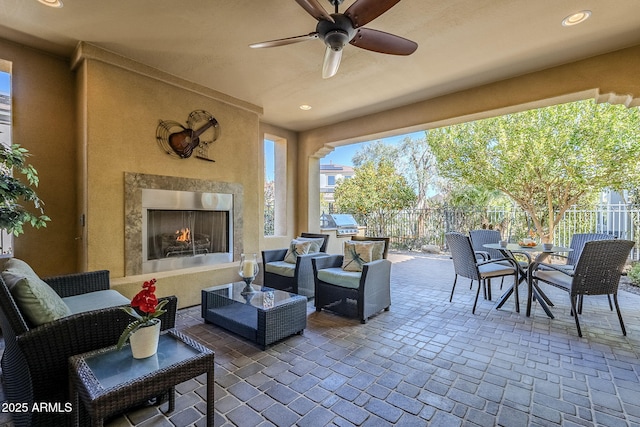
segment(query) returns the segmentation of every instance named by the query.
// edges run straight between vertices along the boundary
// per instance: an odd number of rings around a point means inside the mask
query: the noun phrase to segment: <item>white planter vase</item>
[[[144,326],[140,328],[130,336],[130,341],[133,358],[138,359],[146,358],[156,354],[158,345],[161,323],[159,319],[153,319],[153,324],[149,326]]]

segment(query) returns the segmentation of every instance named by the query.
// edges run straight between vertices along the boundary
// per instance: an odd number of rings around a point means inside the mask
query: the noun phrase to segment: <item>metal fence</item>
[[[375,236],[388,236],[391,240],[391,247],[395,249],[418,249],[425,245],[436,245],[445,250],[445,233],[450,231],[467,232],[474,229],[489,228],[500,230],[504,238],[514,242],[526,236],[533,227],[529,217],[523,210],[516,206],[508,208],[497,207],[481,208],[477,207],[465,208],[452,208],[444,207],[398,211],[384,216],[362,215],[354,215],[360,225],[366,226],[366,235]],[[623,204],[605,204],[592,209],[583,209],[573,208],[567,211],[556,228],[553,243],[560,246],[569,246],[573,233],[606,233],[616,237],[635,241],[636,245],[631,254],[631,260],[640,261],[640,209]]]

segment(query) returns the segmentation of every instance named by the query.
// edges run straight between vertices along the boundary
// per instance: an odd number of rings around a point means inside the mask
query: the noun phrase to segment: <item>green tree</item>
[[[417,197],[416,208],[423,209],[427,207],[428,195],[429,189],[434,183],[436,176],[436,161],[435,157],[432,153],[427,141],[429,137],[429,131],[425,131],[425,137],[416,139],[407,137],[403,141],[399,148],[402,158],[406,160],[403,162],[402,173],[407,179],[409,184],[415,189]]]
[[[23,224],[28,223],[35,228],[46,227],[46,222],[51,220],[48,216],[44,215],[43,204],[33,188],[38,186],[39,180],[36,169],[25,161],[29,155],[28,150],[15,143],[9,147],[0,143],[0,228],[5,229],[16,236],[24,232]],[[29,202],[41,214],[34,214],[19,202]],[[13,173],[19,173],[25,177],[28,185],[14,177]]]
[[[269,180],[264,182],[264,236],[273,236],[275,233],[275,180]]]
[[[352,158],[352,163],[356,168],[370,162],[377,163],[382,160],[386,160],[396,164],[400,160],[400,155],[398,147],[394,145],[386,144],[383,141],[379,140],[377,141],[368,143],[359,148]]]
[[[431,152],[426,140],[428,136],[428,130],[423,138],[417,138],[405,137],[399,145],[389,145],[379,140],[365,145],[355,153],[352,159],[353,166],[358,167],[368,162],[376,163],[383,160],[391,162],[395,165],[397,170],[414,190],[416,194],[416,208],[421,209],[426,208],[429,188],[433,185],[436,172],[436,165],[435,158]]]
[[[495,190],[488,190],[487,188],[461,184],[463,185],[455,185],[450,188],[446,198],[446,202],[449,206],[462,208],[467,207],[502,206],[508,205],[508,198],[501,191]]]
[[[638,108],[627,108],[618,105],[598,104],[593,101],[580,101],[437,129],[429,140],[429,144],[438,161],[439,173],[458,182],[490,190],[499,190],[508,195],[530,215],[537,234],[546,242],[553,238],[554,230],[566,210],[605,188],[620,190],[639,180],[640,168],[640,113]]]
[[[397,173],[392,162],[384,159],[377,162],[368,162],[359,167],[355,168],[355,173],[353,177],[338,183],[334,193],[336,209],[340,212],[346,212],[362,214],[367,216],[375,226],[378,235],[382,235],[385,229],[385,225],[389,217],[399,210],[410,207],[414,201],[416,197],[412,189],[407,183],[404,177]]]

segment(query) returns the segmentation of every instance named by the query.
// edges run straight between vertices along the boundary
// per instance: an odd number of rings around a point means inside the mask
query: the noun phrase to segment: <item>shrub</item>
[[[633,264],[631,268],[628,272],[628,277],[632,284],[637,285],[635,286],[640,286],[640,262],[637,262]]]

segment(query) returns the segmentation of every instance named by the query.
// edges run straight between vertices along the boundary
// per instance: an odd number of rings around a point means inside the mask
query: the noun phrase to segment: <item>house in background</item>
[[[327,203],[331,207],[335,200],[334,195],[335,187],[340,180],[349,179],[355,174],[353,167],[345,165],[339,165],[331,163],[329,164],[320,164],[320,192],[323,203]]]

